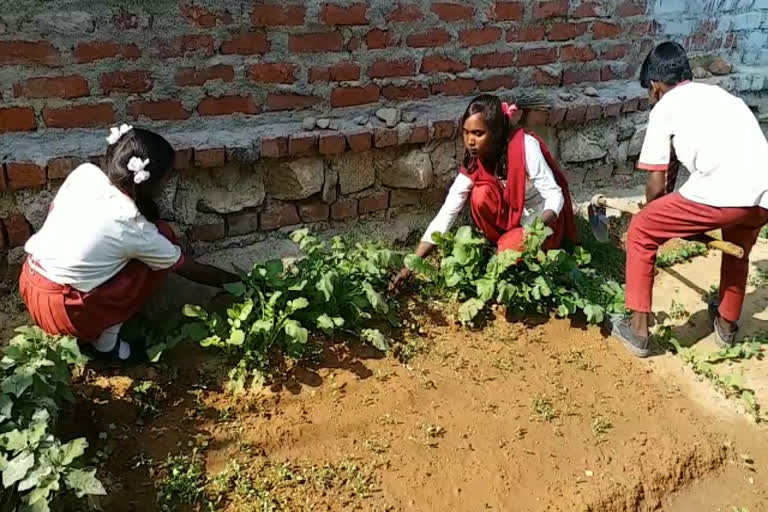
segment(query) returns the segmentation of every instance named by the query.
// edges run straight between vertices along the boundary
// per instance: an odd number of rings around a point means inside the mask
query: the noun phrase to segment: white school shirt
[[[180,261],[182,250],[159,233],[157,227],[140,214],[133,200],[116,188],[98,166],[87,163],[76,168],[67,178],[58,192],[45,222],[40,231],[30,238],[25,246],[32,267],[49,280],[62,285],[68,285],[82,292],[90,291],[112,278],[132,259],[138,259],[154,270],[168,269]]]
[[[768,209],[768,143],[753,113],[743,101],[717,86],[693,82],[687,82],[676,87],[664,95],[650,112],[646,135],[637,166],[640,170],[655,171],[666,171],[670,161],[670,151],[673,146],[678,159],[690,172],[689,180],[678,190],[688,200],[715,207],[749,207],[758,205]]]
[[[564,205],[564,198],[563,193],[556,181],[553,173],[542,153],[540,144],[537,139],[526,133],[524,137],[527,176],[524,208],[521,220],[523,226],[530,224],[546,210],[553,210],[558,216]],[[463,208],[472,191],[473,183],[471,179],[460,172],[450,189],[443,205],[428,227],[422,239],[423,242],[434,243],[431,236],[435,233],[443,234],[450,229]]]

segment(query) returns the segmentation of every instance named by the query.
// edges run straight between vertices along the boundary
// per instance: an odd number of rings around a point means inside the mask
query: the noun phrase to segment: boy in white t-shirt
[[[692,73],[685,51],[678,43],[665,42],[652,50],[641,67],[640,80],[655,104],[650,113],[647,131],[637,167],[649,172],[646,190],[647,205],[632,221],[627,238],[626,305],[633,315],[613,324],[613,335],[618,338],[637,356],[648,356],[648,330],[656,253],[659,246],[670,239],[691,237],[716,229],[722,229],[723,239],[743,247],[745,254],[744,259],[722,254],[719,302],[710,305],[717,342],[725,347],[733,344],[745,294],[748,271],[748,257],[762,227],[768,220],[768,144],[754,115],[743,101],[717,86],[692,82]],[[670,192],[667,175],[676,162],[671,161],[671,152],[690,172],[690,179],[676,192]]]
[[[169,225],[160,220],[154,199],[160,195],[173,172],[174,150],[164,138],[150,131],[125,125],[111,130],[104,169],[91,164],[82,164],[70,174],[56,195],[44,225],[26,244],[27,258],[20,277],[20,290],[32,319],[49,334],[76,336],[81,343],[91,344],[94,358],[125,363],[142,361],[144,350],[135,350],[119,338],[120,326],[138,311],[172,271],[202,284],[215,285],[236,281],[237,277],[225,271],[186,260]]]

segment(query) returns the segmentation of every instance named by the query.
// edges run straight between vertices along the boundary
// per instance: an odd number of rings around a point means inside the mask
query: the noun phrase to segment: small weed
[[[574,349],[570,349],[570,350],[565,360],[567,363],[575,365],[576,368],[580,370],[594,372],[597,366],[588,359],[581,350]]]
[[[705,244],[698,242],[684,242],[681,246],[672,249],[659,252],[656,259],[656,266],[659,268],[664,268],[693,259],[695,257],[706,254],[708,250]]]
[[[389,443],[385,441],[376,439],[370,439],[365,441],[365,447],[375,453],[379,454],[386,453],[390,447]]]
[[[429,424],[425,424],[424,427],[425,432],[429,438],[441,438],[445,436],[446,430],[442,427],[437,425]]]
[[[758,288],[765,287],[768,283],[768,269],[758,268],[755,273],[750,276],[749,280],[749,284]]]
[[[183,455],[169,456],[160,468],[162,476],[156,483],[158,504],[163,511],[175,511],[179,505],[195,505],[204,501],[206,480],[202,462],[194,451],[191,456]]]
[[[393,349],[393,354],[402,364],[407,364],[413,360],[416,356],[424,354],[429,351],[429,339],[422,337],[407,337],[407,343],[395,345]]]
[[[511,356],[507,356],[497,360],[493,363],[493,367],[499,370],[504,373],[513,373],[519,370],[519,367],[515,365],[514,360]]]
[[[133,401],[139,406],[139,413],[142,418],[155,418],[161,415],[159,407],[160,403],[165,399],[166,395],[162,388],[158,384],[151,380],[144,380],[133,386],[132,391]]]
[[[670,307],[670,311],[669,316],[674,320],[681,320],[688,317],[690,315],[683,304],[678,302],[673,299]]]
[[[531,405],[532,412],[537,416],[540,421],[551,421],[557,418],[559,414],[549,399],[543,396],[537,396],[532,400]]]
[[[611,422],[607,418],[600,416],[594,418],[592,425],[592,431],[594,436],[598,437],[607,433],[613,426]]]

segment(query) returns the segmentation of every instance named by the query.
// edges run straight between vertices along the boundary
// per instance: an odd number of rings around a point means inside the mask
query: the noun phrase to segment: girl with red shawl
[[[499,250],[523,250],[525,227],[539,217],[554,231],[543,245],[544,250],[560,248],[564,240],[578,241],[568,184],[543,141],[514,124],[513,117],[517,105],[503,103],[494,95],[481,95],[472,100],[462,118],[462,128],[465,151],[462,167],[448,194],[442,207],[427,229],[415,253],[424,258],[434,247],[431,235],[448,231],[468,200],[472,217],[477,227]],[[405,267],[393,277],[390,289],[398,289],[411,273]]]

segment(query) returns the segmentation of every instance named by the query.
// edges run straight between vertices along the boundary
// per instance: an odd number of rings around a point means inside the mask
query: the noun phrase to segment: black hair
[[[673,42],[665,42],[660,44],[650,51],[641,66],[639,80],[642,87],[648,90],[651,86],[651,82],[659,82],[669,86],[675,86],[686,81],[692,80],[693,76],[689,61],[685,50],[680,44]]]
[[[495,167],[492,171],[498,176],[506,179],[507,169],[507,154],[508,142],[520,127],[515,124],[502,110],[502,102],[499,97],[489,94],[484,94],[476,97],[471,101],[461,119],[460,131],[468,118],[476,114],[482,114],[492,138],[493,150],[491,157],[492,161],[497,162]],[[521,109],[540,108],[546,105],[541,95],[526,95],[509,102],[515,104]],[[470,154],[465,148],[462,164],[469,174],[473,173],[476,169],[477,162],[473,160]]]
[[[162,182],[173,169],[175,157],[175,151],[168,141],[161,136],[151,131],[139,128],[133,128],[122,135],[116,143],[109,145],[106,154],[106,162],[104,171],[111,183],[133,199],[140,213],[151,222],[156,222],[159,218],[158,208],[152,196],[158,183]],[[128,169],[128,162],[134,157],[150,161],[145,169],[151,174],[147,180],[139,184],[134,183],[135,173]]]

